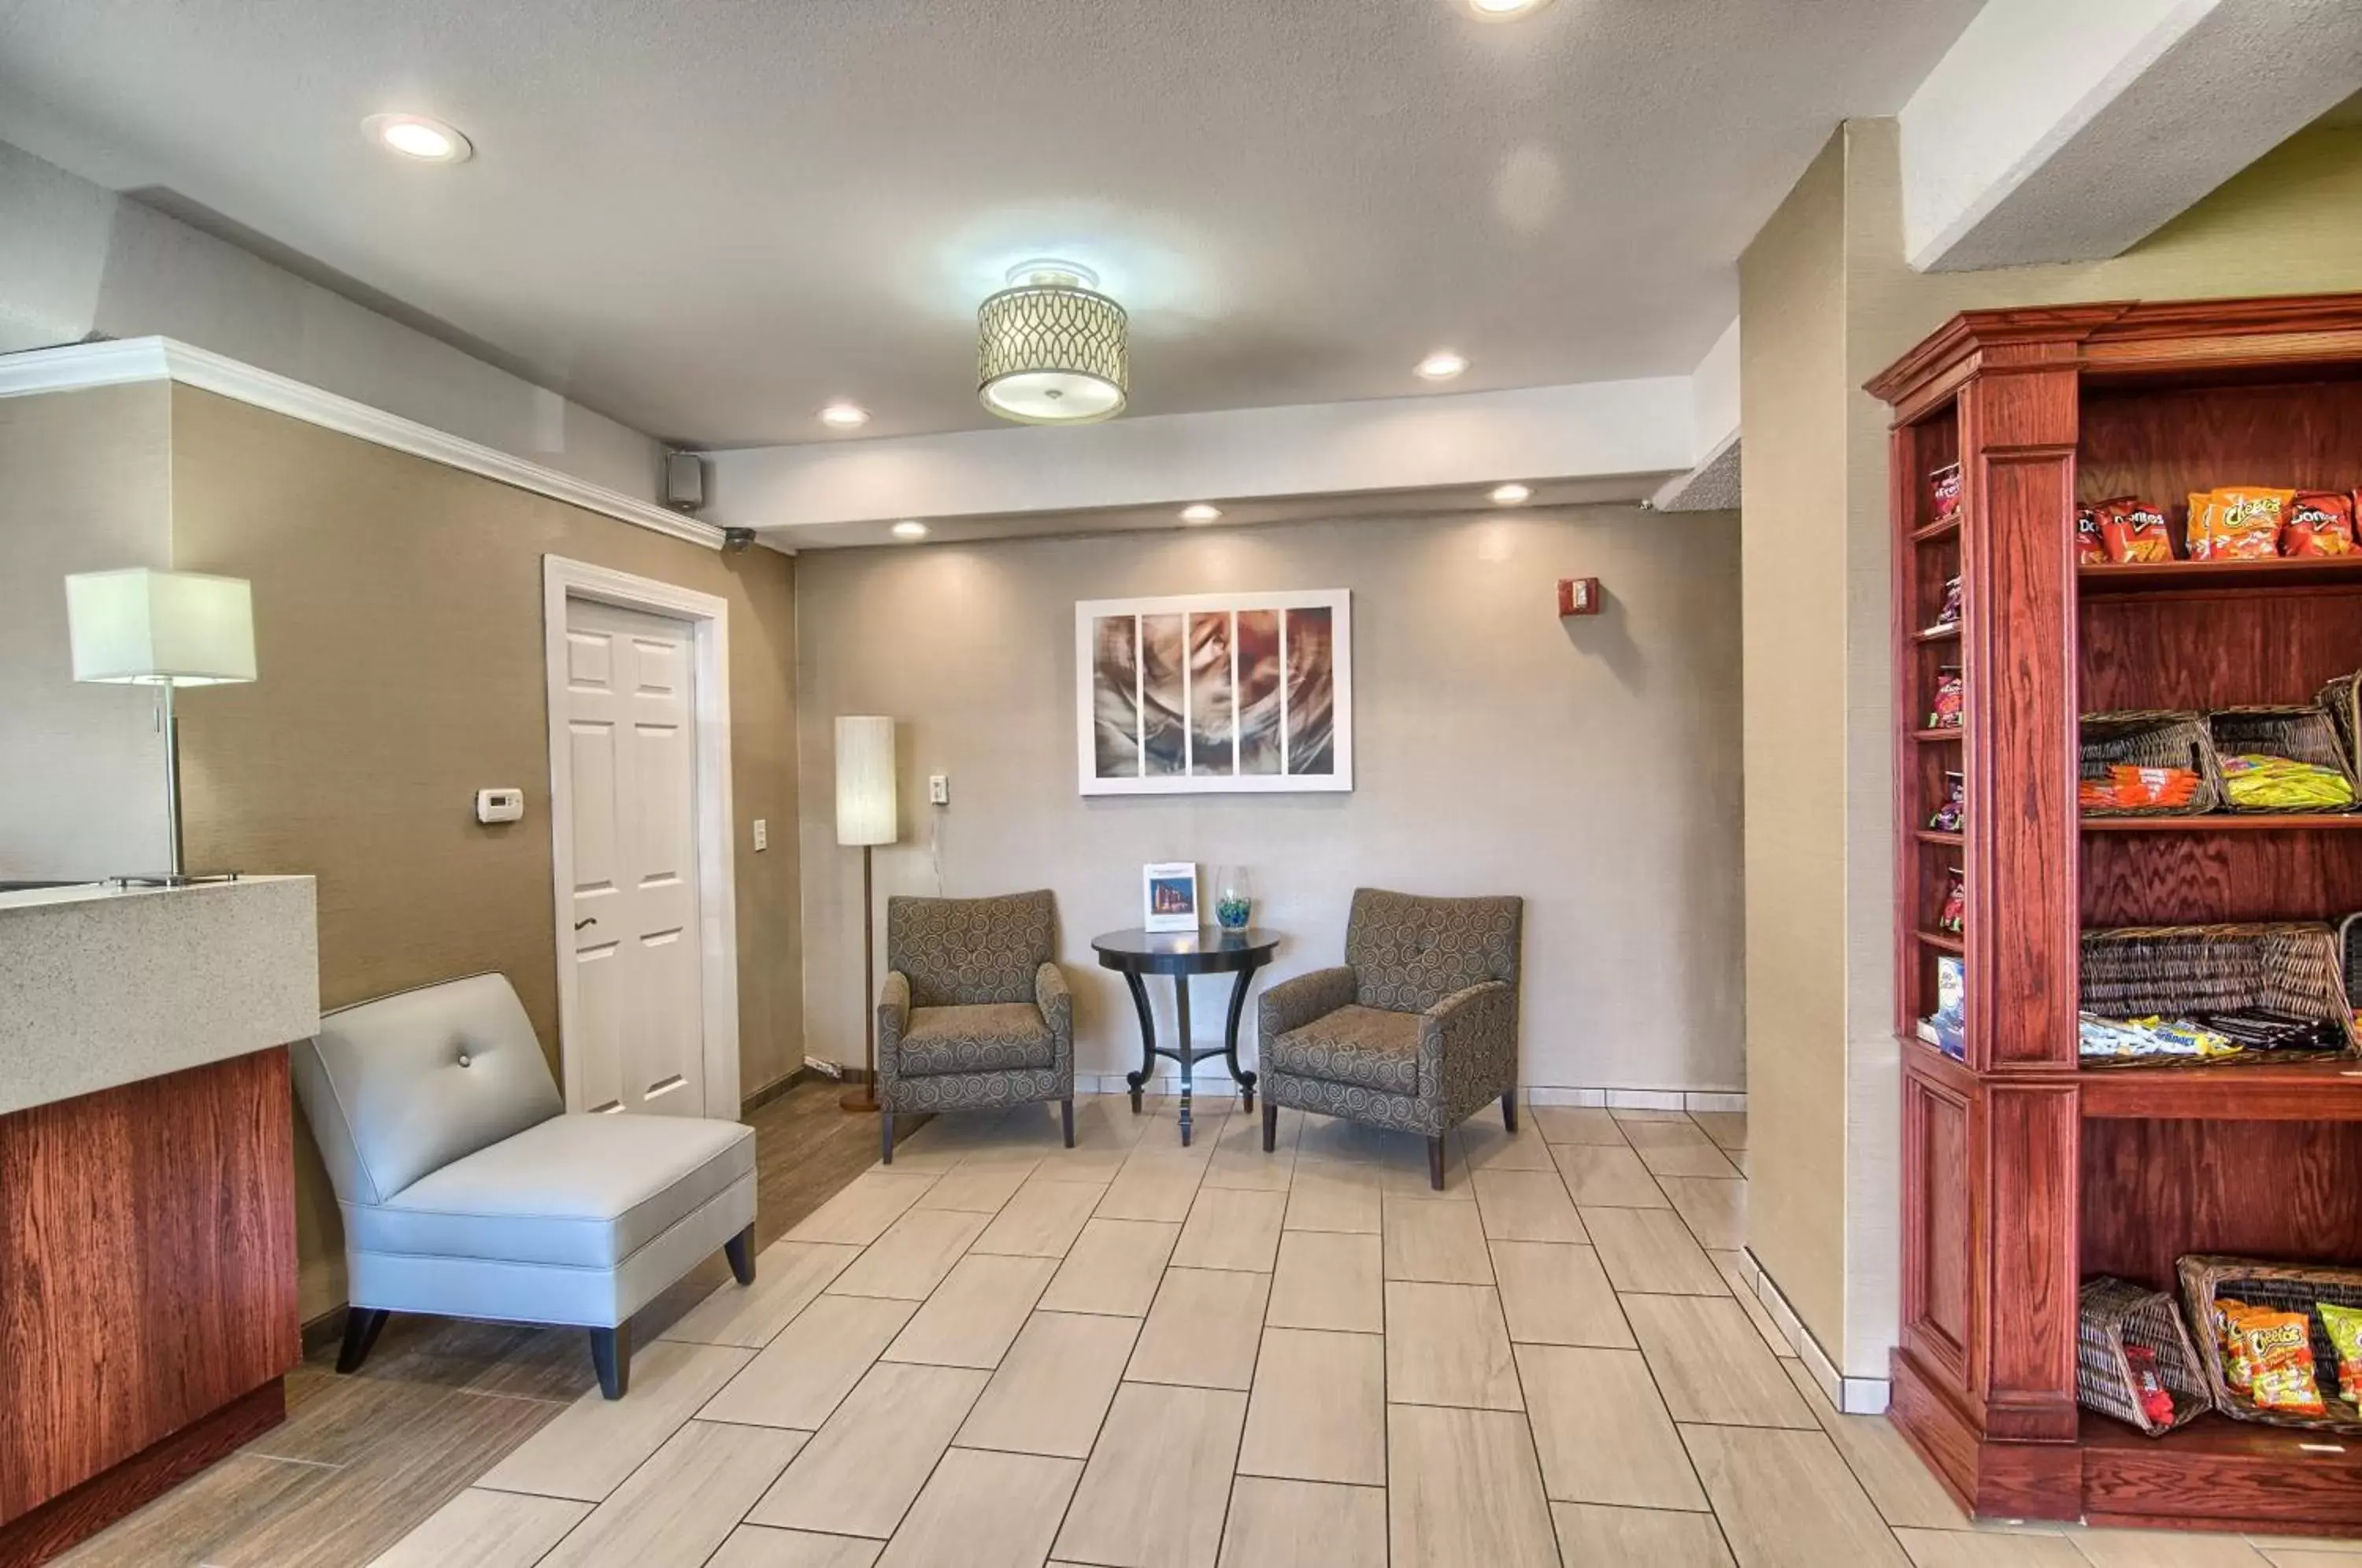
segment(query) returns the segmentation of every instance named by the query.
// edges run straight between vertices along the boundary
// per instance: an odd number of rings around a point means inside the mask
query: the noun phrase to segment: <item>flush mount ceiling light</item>
[[[1469,362],[1463,356],[1450,350],[1440,350],[1427,356],[1415,368],[1415,373],[1423,379],[1433,381],[1447,381],[1457,377],[1466,370]]]
[[[1199,502],[1190,504],[1183,508],[1179,514],[1183,522],[1194,524],[1210,523],[1220,518],[1222,514],[1220,509],[1209,503]]]
[[[871,416],[866,408],[847,401],[840,400],[830,403],[820,410],[819,416],[822,423],[835,429],[855,429],[866,425]]]
[[[1495,503],[1504,505],[1516,505],[1528,501],[1532,493],[1529,487],[1522,483],[1509,482],[1496,487],[1489,493],[1489,497]]]
[[[1489,21],[1503,21],[1515,19],[1540,11],[1550,0],[1465,0],[1467,9],[1479,19]]]
[[[985,300],[978,311],[978,396],[985,409],[1013,422],[1038,425],[1086,424],[1109,419],[1123,411],[1128,396],[1127,315],[1114,300],[1096,291],[1097,274],[1073,263],[1044,259],[1021,264],[1007,275],[1010,286]]]
[[[362,127],[372,140],[398,154],[419,162],[458,163],[472,157],[472,143],[454,127],[428,116],[402,114],[380,114],[366,118]]]
[[[910,541],[915,541],[927,537],[930,530],[925,523],[914,520],[905,520],[893,524],[889,531],[895,538]]]

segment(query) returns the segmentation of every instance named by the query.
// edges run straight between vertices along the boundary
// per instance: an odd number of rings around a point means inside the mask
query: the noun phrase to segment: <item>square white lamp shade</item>
[[[137,568],[67,576],[66,582],[73,678],[78,681],[184,686],[253,681],[257,676],[249,582],[240,579]]]
[[[894,843],[898,835],[893,718],[877,716],[839,716],[835,721],[837,842],[842,845],[872,845]]]

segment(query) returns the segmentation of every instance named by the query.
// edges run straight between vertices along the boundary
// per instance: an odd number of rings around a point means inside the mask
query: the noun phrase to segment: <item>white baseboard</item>
[[[1891,1395],[1888,1379],[1845,1376],[1806,1328],[1749,1249],[1741,1248],[1739,1272],[1814,1379],[1835,1408],[1847,1414],[1873,1416],[1884,1413]]]
[[[1520,1095],[1526,1104],[1608,1109],[1746,1113],[1747,1095],[1741,1091],[1573,1087],[1531,1085],[1521,1087]],[[1200,1100],[1237,1097],[1237,1088],[1220,1062],[1202,1063],[1194,1077],[1194,1094]],[[1126,1073],[1076,1073],[1076,1093],[1122,1094],[1130,1092]],[[1178,1094],[1178,1072],[1163,1065],[1146,1087],[1148,1092],[1163,1095]]]
[[[1520,1088],[1520,1098],[1529,1105],[1745,1114],[1748,1098],[1744,1092],[1725,1090],[1644,1089],[1531,1085]],[[1193,1077],[1194,1097],[1202,1102],[1238,1098],[1238,1089],[1220,1063],[1202,1064]],[[1100,1073],[1076,1072],[1076,1089],[1078,1094],[1128,1094],[1130,1088],[1125,1071]],[[1145,1085],[1146,1092],[1168,1096],[1179,1093],[1178,1073],[1166,1065]]]

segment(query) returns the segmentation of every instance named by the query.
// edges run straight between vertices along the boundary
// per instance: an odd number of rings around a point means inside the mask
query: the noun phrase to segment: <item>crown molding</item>
[[[70,346],[0,356],[0,398],[160,380],[188,385],[608,516],[672,537],[718,550],[723,542],[723,528],[502,451],[207,350],[160,336]]]

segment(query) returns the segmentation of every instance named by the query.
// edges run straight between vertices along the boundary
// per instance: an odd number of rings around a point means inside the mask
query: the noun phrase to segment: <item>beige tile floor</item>
[[[1754,1303],[1732,1294],[1745,1224],[1744,1118],[1537,1108],[1515,1139],[1486,1116],[1455,1134],[1447,1191],[1429,1191],[1421,1141],[1284,1112],[1279,1152],[1262,1154],[1256,1120],[1200,1101],[1197,1147],[1181,1150],[1171,1107],[1107,1097],[1078,1105],[1076,1150],[1059,1147],[1054,1107],[935,1121],[767,1247],[756,1289],[724,1285],[641,1348],[624,1402],[583,1395],[445,1503],[377,1563],[582,1568],[1512,1568],[1592,1564],[2112,1568],[2119,1564],[2362,1568],[2362,1552],[2333,1542],[1970,1526],[1882,1419],[1836,1414]]]

